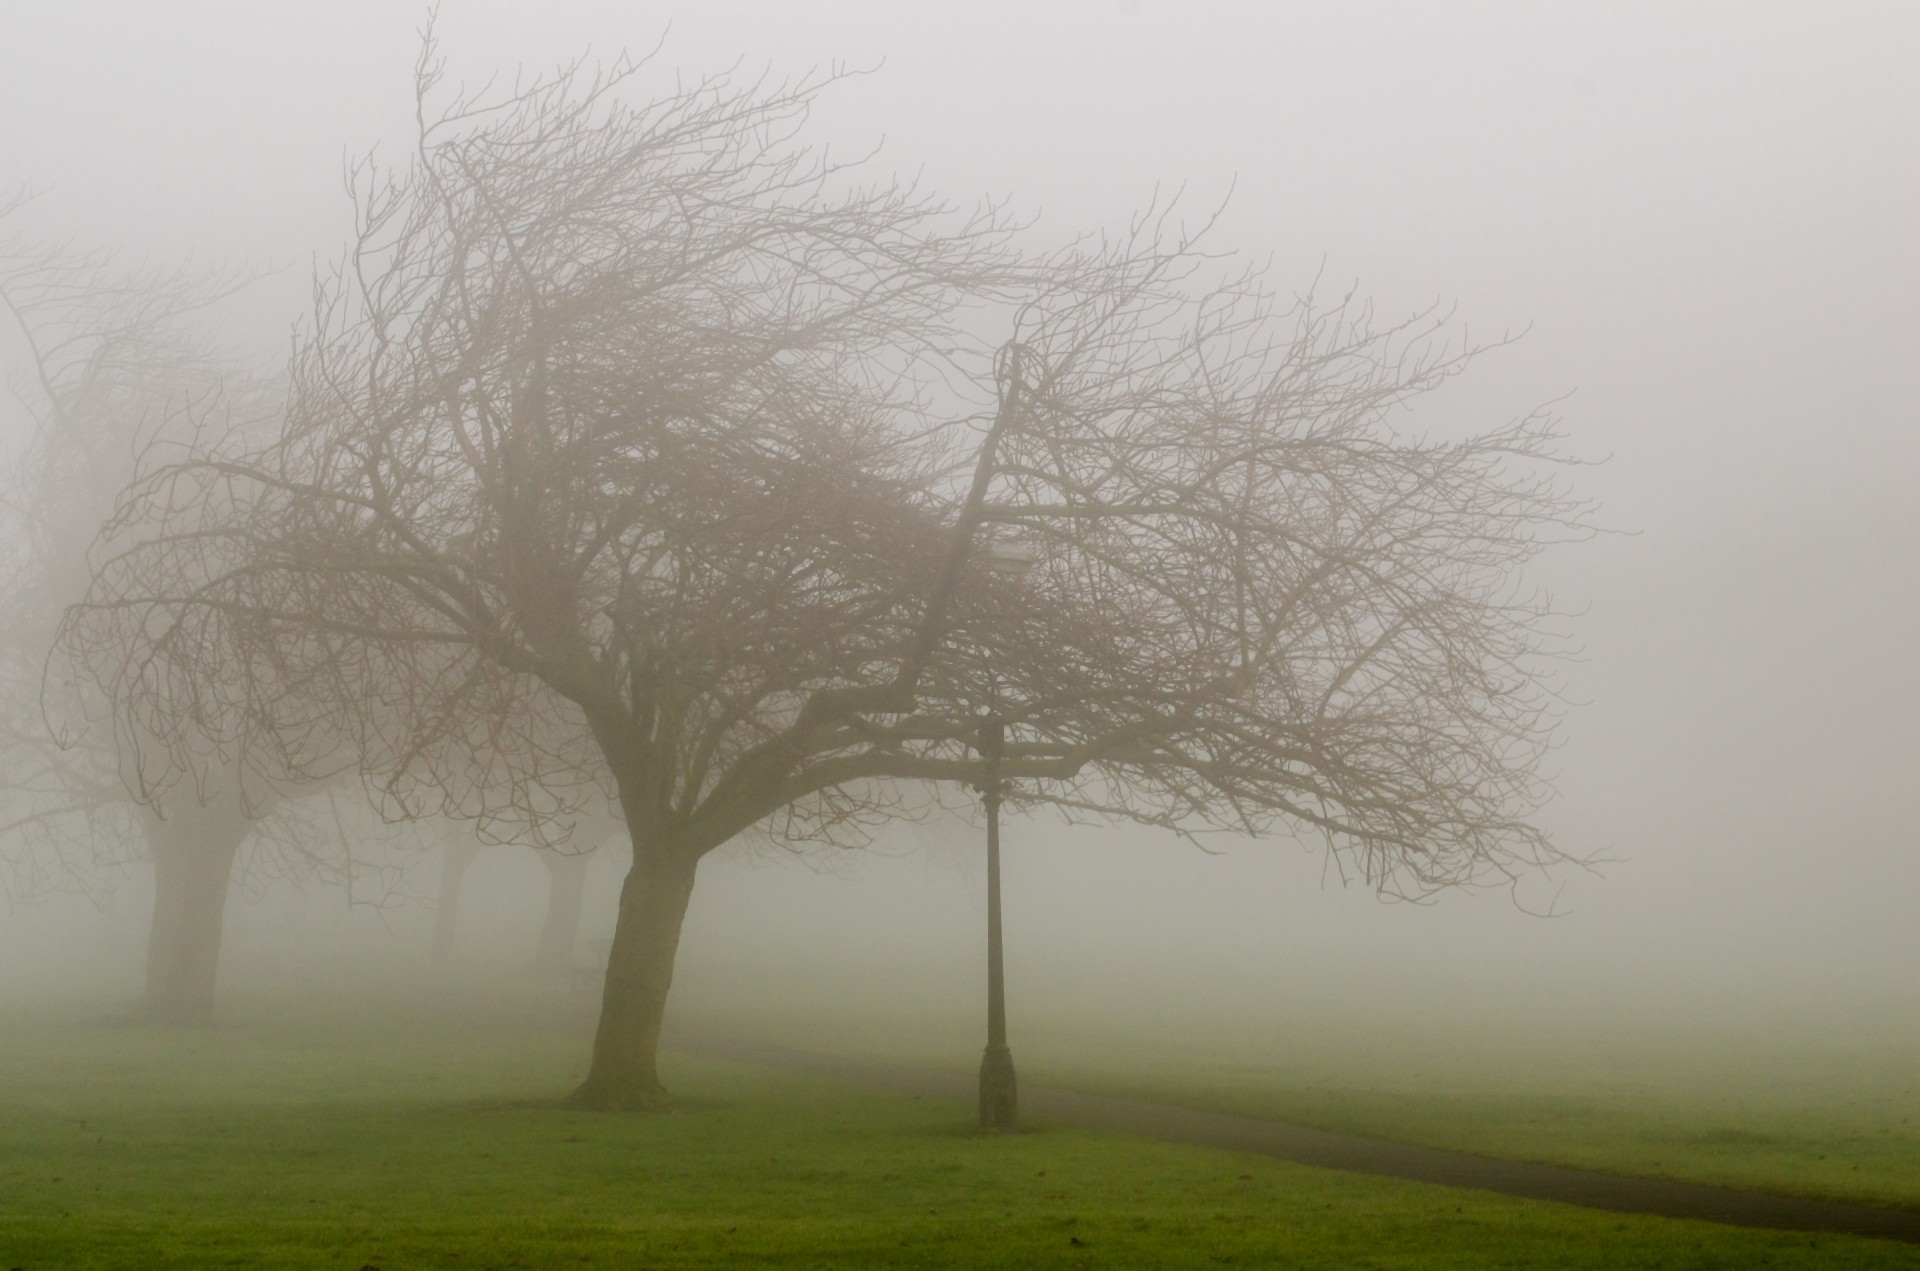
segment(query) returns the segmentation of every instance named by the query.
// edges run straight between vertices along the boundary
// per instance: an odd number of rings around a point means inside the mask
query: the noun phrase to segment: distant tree
[[[546,903],[531,968],[550,977],[571,979],[577,969],[574,960],[590,862],[595,852],[617,834],[624,836],[624,827],[610,801],[598,800],[579,809],[566,827],[564,842],[549,842],[535,852],[549,879]],[[464,822],[446,822],[442,828],[442,867],[436,900],[431,949],[437,962],[452,958],[464,878],[488,844]]]
[[[1433,314],[1377,328],[1363,305],[1275,304],[1258,271],[1209,252],[1162,207],[1120,234],[1036,253],[998,205],[960,213],[906,183],[872,181],[796,139],[821,84],[701,82],[634,105],[620,97],[637,68],[571,69],[494,96],[445,95],[430,42],[417,72],[422,132],[405,167],[355,166],[356,245],[317,285],[316,315],[296,350],[284,435],[257,451],[207,449],[155,468],[122,507],[120,523],[169,527],[103,556],[90,598],[65,628],[65,653],[127,706],[122,730],[147,746],[182,709],[215,738],[246,725],[276,732],[291,763],[315,701],[326,700],[390,795],[540,825],[611,782],[632,840],[589,1075],[572,1100],[585,1107],[655,1106],[664,1097],[654,1060],[681,928],[700,859],[743,832],[855,845],[925,782],[968,782],[983,711],[1006,720],[1004,771],[1019,803],[1176,829],[1308,833],[1381,890],[1407,894],[1510,877],[1560,857],[1532,817],[1554,714],[1540,674],[1550,606],[1518,584],[1518,569],[1543,543],[1583,532],[1554,471],[1555,426],[1542,414],[1462,437],[1406,438],[1388,426],[1394,409],[1460,371],[1472,356]],[[1038,562],[1024,586],[980,566],[984,543],[1015,535]]]
[[[11,903],[31,902],[57,889],[100,894],[134,861],[151,860],[156,883],[143,1008],[157,1018],[183,1022],[210,1018],[229,886],[245,843],[253,843],[255,876],[350,877],[354,847],[332,833],[331,818],[288,806],[288,796],[307,792],[250,763],[244,746],[210,746],[186,728],[175,739],[197,751],[194,779],[137,787],[128,778],[128,749],[109,727],[88,727],[105,705],[73,684],[50,685],[62,733],[48,726],[43,675],[65,608],[86,596],[91,571],[87,553],[143,455],[208,443],[278,406],[262,387],[214,351],[201,325],[206,312],[246,280],[240,271],[121,270],[110,257],[12,233],[0,238],[0,308],[11,327],[3,342],[19,349],[9,386],[26,424],[0,481],[6,552],[0,599],[0,880]],[[28,199],[18,194],[0,205],[0,224],[21,211]],[[122,523],[123,536],[159,530]]]

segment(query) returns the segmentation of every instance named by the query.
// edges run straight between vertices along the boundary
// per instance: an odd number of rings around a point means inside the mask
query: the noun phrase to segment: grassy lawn
[[[1065,1085],[1494,1156],[1920,1209],[1920,1111],[1913,1068],[1833,1070],[1825,1083],[1812,1074],[1729,1073],[1721,1083],[1676,1073],[1556,1085],[1488,1082],[1484,1077],[1451,1071],[1362,1081],[1353,1074],[1317,1073],[1247,1065],[1153,1076],[1090,1065],[1063,1064],[1037,1073]]]
[[[1487,1155],[1906,1208],[1920,1208],[1920,1032],[1771,1039],[1748,1030],[1642,1026],[1605,1035],[1491,1030],[1432,1020],[1369,1027],[1344,1016],[1302,1014],[1285,1035],[1262,1037],[1228,1019],[1196,1020],[1181,1029],[1118,1031],[1110,1025],[1056,1011],[1014,1031],[1014,1054],[1023,1080],[1220,1111]],[[964,1065],[978,1052],[977,1027],[904,1029],[867,1010],[830,1022],[767,1011],[736,1011],[697,1019],[700,1031],[914,1064]]]
[[[999,1138],[969,1133],[966,1109],[675,1055],[666,1070],[682,1104],[670,1115],[592,1116],[542,1106],[578,1075],[585,1048],[575,1029],[469,1010],[241,1000],[226,1026],[203,1034],[100,1026],[49,1009],[9,1010],[0,1037],[0,1268],[260,1266],[330,1268],[893,1266],[1712,1267],[1920,1267],[1920,1248],[1845,1238],[1741,1231],[1697,1223],[1622,1217],[1078,1131],[1046,1130]]]

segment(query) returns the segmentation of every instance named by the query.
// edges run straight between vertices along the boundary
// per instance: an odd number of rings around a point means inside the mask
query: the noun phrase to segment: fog
[[[1911,489],[1920,453],[1920,246],[1920,11],[1909,5],[1431,6],[1117,4],[755,7],[453,1],[438,29],[456,79],[660,45],[660,68],[799,72],[838,61],[870,71],[827,95],[811,133],[959,196],[1006,195],[1056,235],[1119,225],[1159,189],[1224,212],[1220,243],[1267,256],[1283,283],[1368,295],[1388,318],[1440,300],[1474,333],[1525,332],[1416,409],[1412,428],[1498,423],[1554,399],[1605,535],[1551,551],[1532,570],[1572,614],[1550,824],[1561,846],[1596,863],[1493,892],[1443,894],[1427,905],[1382,903],[1310,841],[1207,838],[1202,847],[1143,829],[1067,828],[1045,813],[1006,820],[1006,922],[1014,1046],[1062,1047],[1137,1026],[1196,1049],[1218,1028],[1255,1047],[1292,1045],[1302,1021],[1437,1020],[1600,1033],[1689,1020],[1752,1030],[1778,1044],[1848,1044],[1920,1016],[1920,779],[1920,506]],[[31,183],[35,227],[151,260],[246,261],[275,271],[233,301],[232,335],[263,358],[279,351],[306,298],[309,265],[345,244],[342,154],[407,146],[419,13],[405,4],[7,5],[0,13],[0,184]],[[801,857],[746,847],[706,859],[688,919],[670,1017],[703,1024],[841,1022],[894,1019],[931,1037],[970,1036],[979,1000],[984,884],[976,826],[957,821],[887,832],[871,853]],[[223,993],[263,993],[282,983],[425,983],[440,859],[424,852],[379,906],[312,882],[235,884],[221,969]],[[0,913],[0,996],[112,1002],[138,992],[152,879],[134,865],[105,897],[53,896]],[[526,850],[491,847],[471,871],[453,963],[480,978],[524,966],[536,941],[546,874]],[[578,959],[610,934],[623,850],[592,864]]]

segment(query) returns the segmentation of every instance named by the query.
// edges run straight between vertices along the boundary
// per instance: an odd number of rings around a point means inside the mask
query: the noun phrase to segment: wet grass
[[[1434,1079],[1431,1084],[1383,1079],[1364,1087],[1328,1076],[1254,1067],[1199,1073],[1163,1073],[1158,1077],[1067,1065],[1040,1072],[1064,1085],[1511,1159],[1543,1161],[1615,1172],[1920,1209],[1920,1139],[1912,1090],[1878,1074],[1845,1073],[1824,1089],[1718,1089],[1677,1078],[1595,1086],[1579,1094]]]
[[[1316,1170],[1250,1157],[1062,1129],[986,1138],[968,1130],[966,1108],[675,1055],[666,1070],[680,1103],[669,1115],[606,1116],[559,1111],[545,1103],[575,1080],[584,1051],[575,1027],[501,1014],[283,1001],[240,1005],[227,1026],[204,1033],[100,1026],[48,1011],[10,1012],[0,1033],[0,1268],[277,1266],[294,1268],[846,1266],[1758,1267],[1918,1267],[1920,1248],[1846,1238],[1743,1231],[1690,1222],[1624,1216]]]
[[[1212,1018],[1127,1030],[1062,1012],[1017,1021],[1013,1050],[1023,1080],[1493,1156],[1904,1208],[1920,1208],[1920,1034],[1769,1037],[1750,1030],[1651,1024],[1609,1032],[1504,1031],[1433,1019],[1358,1025],[1351,1016],[1301,1012],[1290,1031],[1261,1035],[1235,1021]],[[915,1064],[959,1067],[978,1052],[972,1029],[902,1028],[874,1012],[854,1011],[830,1024],[760,1010],[701,1017],[697,1027],[712,1034]]]

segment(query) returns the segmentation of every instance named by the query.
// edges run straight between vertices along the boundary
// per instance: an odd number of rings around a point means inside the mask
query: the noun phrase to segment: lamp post
[[[987,951],[988,997],[987,1041],[981,1062],[979,1085],[979,1111],[981,1128],[989,1130],[1011,1130],[1017,1121],[1017,1085],[1007,1037],[1006,1023],[1000,870],[999,814],[1003,789],[1001,767],[1005,741],[1005,722],[991,706],[976,735],[976,748],[982,760],[979,789],[982,796],[987,828]],[[1002,540],[990,542],[984,555],[987,569],[1022,578],[1035,563],[1038,555],[1024,543]]]

